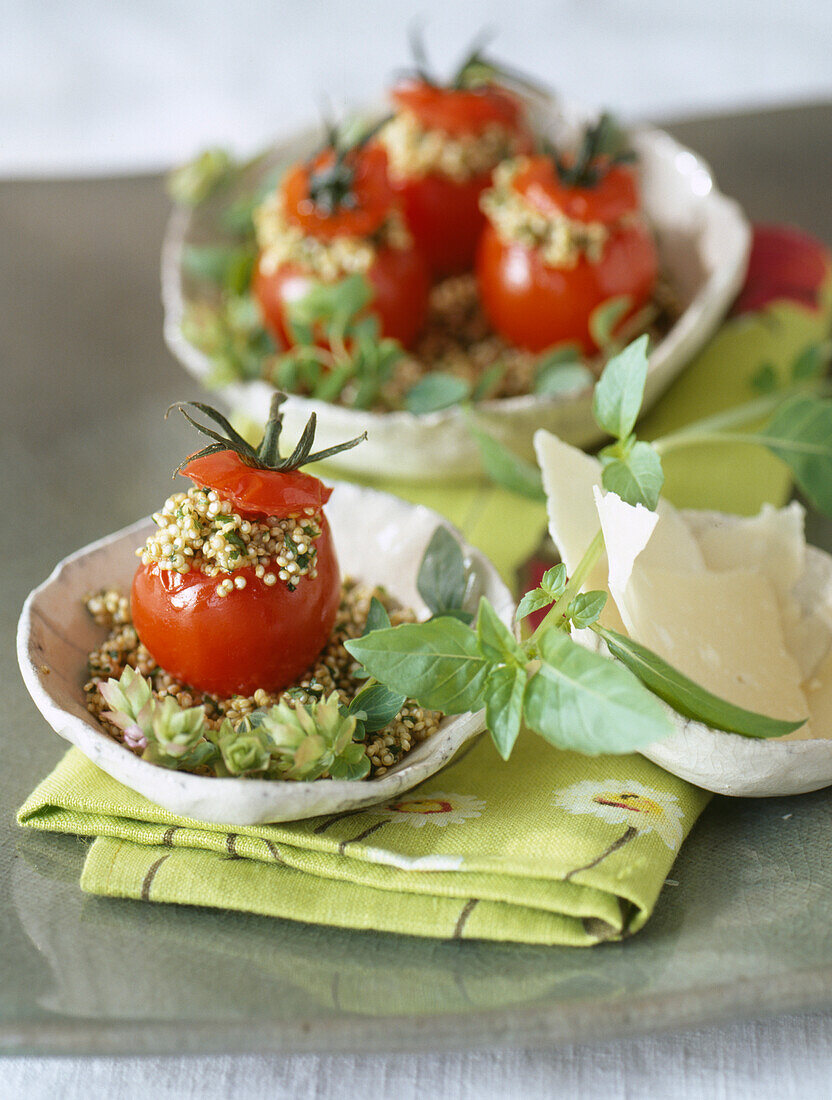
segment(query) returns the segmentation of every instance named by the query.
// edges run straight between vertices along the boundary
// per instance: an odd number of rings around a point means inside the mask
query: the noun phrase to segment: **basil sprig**
[[[498,752],[507,759],[523,724],[558,747],[588,754],[630,752],[673,733],[674,725],[664,703],[683,716],[720,730],[757,738],[779,737],[798,728],[803,721],[782,720],[741,708],[709,692],[648,648],[601,624],[607,593],[581,589],[605,548],[600,530],[570,577],[562,563],[545,572],[538,588],[525,594],[515,614],[518,621],[548,606],[544,620],[525,641],[517,640],[485,597],[481,598],[473,628],[469,628],[449,605],[463,603],[467,593],[461,552],[449,532],[441,527],[433,537],[419,577],[419,590],[434,616],[427,622],[375,629],[346,646],[377,683],[448,714],[482,710]],[[692,443],[737,442],[763,445],[788,464],[805,495],[818,507],[832,515],[832,401],[818,395],[827,355],[808,348],[795,360],[788,383],[772,387],[766,373],[763,396],[650,444],[637,438],[634,430],[641,408],[647,373],[647,337],[641,337],[610,359],[594,391],[593,412],[598,425],[614,438],[600,453],[603,486],[630,504],[656,508],[663,481],[661,454]],[[493,477],[515,491],[538,496],[539,480],[527,474],[524,462],[475,425],[474,434],[489,441],[483,449]],[[605,643],[611,657],[584,648],[572,636],[574,630],[592,629]],[[738,425],[763,422],[752,434],[735,431]]]

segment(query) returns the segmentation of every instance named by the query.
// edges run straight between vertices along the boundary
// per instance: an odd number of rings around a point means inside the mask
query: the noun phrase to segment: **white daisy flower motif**
[[[486,806],[484,800],[471,795],[440,792],[426,792],[415,795],[406,795],[371,812],[389,822],[406,823],[416,828],[420,828],[427,824],[442,826],[463,823],[468,819],[479,817]]]
[[[607,782],[584,780],[556,792],[554,799],[555,805],[573,814],[593,815],[610,824],[625,824],[636,833],[643,834],[654,831],[673,852],[680,847],[684,835],[683,826],[684,813],[675,795],[648,787],[637,781],[622,782],[612,779]]]
[[[462,855],[430,855],[418,857],[411,857],[384,849],[368,847],[362,850],[362,856],[370,862],[392,866],[399,869],[410,871],[455,871],[460,868],[464,860]]]

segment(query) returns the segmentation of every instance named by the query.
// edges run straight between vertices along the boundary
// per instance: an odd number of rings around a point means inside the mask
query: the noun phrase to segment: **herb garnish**
[[[486,599],[481,598],[473,630],[446,614],[423,623],[383,627],[345,644],[348,650],[376,680],[428,706],[450,713],[482,709],[499,754],[508,758],[522,723],[559,747],[586,753],[626,753],[673,733],[674,726],[660,699],[683,715],[715,728],[755,738],[782,737],[804,723],[783,721],[736,706],[701,687],[648,648],[600,624],[607,593],[581,589],[605,548],[600,529],[569,578],[562,563],[547,571],[538,588],[524,596],[517,611],[518,621],[551,604],[545,618],[529,637],[519,642]],[[763,444],[789,465],[807,497],[822,510],[832,514],[832,401],[806,392],[817,385],[826,357],[806,353],[796,361],[789,387],[686,428],[652,444],[637,439],[633,431],[642,403],[647,367],[647,337],[641,337],[609,361],[594,391],[593,412],[599,425],[615,438],[601,453],[603,486],[630,504],[655,509],[663,480],[661,455],[676,447],[715,440]],[[485,451],[503,482],[516,489],[519,459],[489,437]],[[572,636],[574,631],[590,629],[605,643],[613,660],[582,647]],[[751,435],[725,430],[729,427],[758,420],[767,413],[771,421]]]
[[[612,115],[604,111],[595,123],[586,127],[581,137],[580,144],[574,154],[564,156],[549,142],[543,141],[543,149],[554,165],[561,182],[566,186],[589,188],[596,187],[613,165],[635,162],[635,152],[629,147],[626,134]]]

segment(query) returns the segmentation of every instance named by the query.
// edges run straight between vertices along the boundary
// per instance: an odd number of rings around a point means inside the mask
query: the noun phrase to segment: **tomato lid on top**
[[[509,129],[522,130],[523,104],[518,97],[500,85],[493,83],[485,83],[473,88],[442,87],[417,78],[405,78],[394,86],[390,93],[395,106],[412,112],[424,128],[440,130],[451,136],[479,133],[489,125],[500,124]]]
[[[276,516],[280,518],[300,513],[307,507],[319,512],[333,491],[312,475],[297,470],[285,471],[262,469],[248,465],[233,450],[224,450],[190,459],[181,469],[181,473],[191,479],[198,487],[215,490],[234,505],[240,512],[249,515]]]
[[[578,222],[600,222],[606,224],[614,223],[624,216],[639,211],[640,199],[636,178],[631,168],[624,164],[612,164],[607,166],[599,159],[597,180],[590,184],[564,183],[551,156],[542,154],[530,158],[512,180],[512,188],[525,199],[527,203],[546,216],[564,215]]]
[[[346,236],[360,238],[371,236],[379,229],[395,204],[395,196],[388,180],[386,151],[379,144],[373,144],[338,150],[333,146],[326,147],[309,161],[298,163],[289,169],[281,185],[287,220],[302,229],[307,235],[324,239]]]

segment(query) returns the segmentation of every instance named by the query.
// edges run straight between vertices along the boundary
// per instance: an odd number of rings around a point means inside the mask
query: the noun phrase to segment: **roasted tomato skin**
[[[648,302],[657,278],[658,262],[656,246],[639,210],[639,195],[634,175],[627,166],[613,166],[594,187],[562,184],[549,157],[533,157],[510,184],[526,203],[544,216],[556,217],[564,215],[575,222],[600,223],[609,230],[600,259],[593,263],[583,254],[572,267],[555,267],[545,261],[539,248],[518,242],[504,240],[489,221],[479,242],[476,269],[481,302],[494,329],[511,344],[535,352],[565,341],[577,343],[587,355],[599,350],[588,329],[593,310],[612,297],[628,296],[632,303],[626,317],[632,316]]]
[[[239,513],[248,517],[277,516],[278,518],[299,513],[309,506],[319,512],[333,491],[315,476],[296,470],[289,471],[265,470],[248,465],[232,450],[224,450],[208,455],[191,458],[182,468],[182,473],[199,487],[214,489],[225,499],[231,502]]]
[[[630,314],[647,302],[654,286],[657,268],[655,247],[647,229],[638,225],[629,226],[614,233],[607,242],[602,260],[594,265],[582,256],[574,268],[554,268],[545,263],[537,250],[518,243],[504,243],[490,223],[484,230],[479,247],[477,263],[478,286],[483,307],[494,329],[510,343],[536,353],[561,342],[576,342],[586,354],[593,354],[598,349],[589,331],[589,320],[594,309],[611,298],[629,294],[635,304]]]
[[[479,208],[479,197],[491,180],[490,170],[461,182],[437,172],[411,177],[391,177],[391,185],[399,197],[408,225],[434,276],[438,278],[472,269],[478,240],[486,221]],[[497,124],[516,134],[519,152],[531,148],[531,140],[523,120],[522,102],[509,91],[496,85],[486,85],[476,89],[441,88],[416,80],[406,80],[393,87],[391,97],[396,109],[409,111],[426,130],[438,130],[452,139],[478,136],[487,127]]]
[[[485,225],[485,217],[479,206],[479,198],[491,181],[491,173],[481,174],[461,183],[436,173],[419,178],[394,180],[393,185],[399,196],[407,223],[433,275],[438,278],[461,273],[472,268],[479,239]]]
[[[340,575],[329,526],[324,516],[317,546],[317,577],[302,576],[293,592],[281,581],[269,586],[255,576],[252,566],[237,571],[231,576],[245,578],[246,586],[221,597],[216,590],[225,573],[211,578],[195,569],[183,575],[160,567],[157,563],[139,565],[134,577],[131,594],[132,617],[139,637],[159,666],[192,688],[223,698],[238,694],[249,696],[258,688],[275,692],[289,685],[313,664],[330,637],[340,599]]]
[[[367,277],[373,288],[374,296],[368,308],[378,317],[381,336],[398,340],[406,348],[411,347],[424,326],[427,314],[430,279],[427,267],[421,253],[413,249],[396,249],[388,247],[378,250],[375,260],[367,272]],[[252,290],[260,308],[266,328],[286,347],[294,343],[286,324],[286,306],[303,297],[317,280],[315,276],[290,263],[281,265],[273,272],[265,273],[259,262],[253,275]]]

